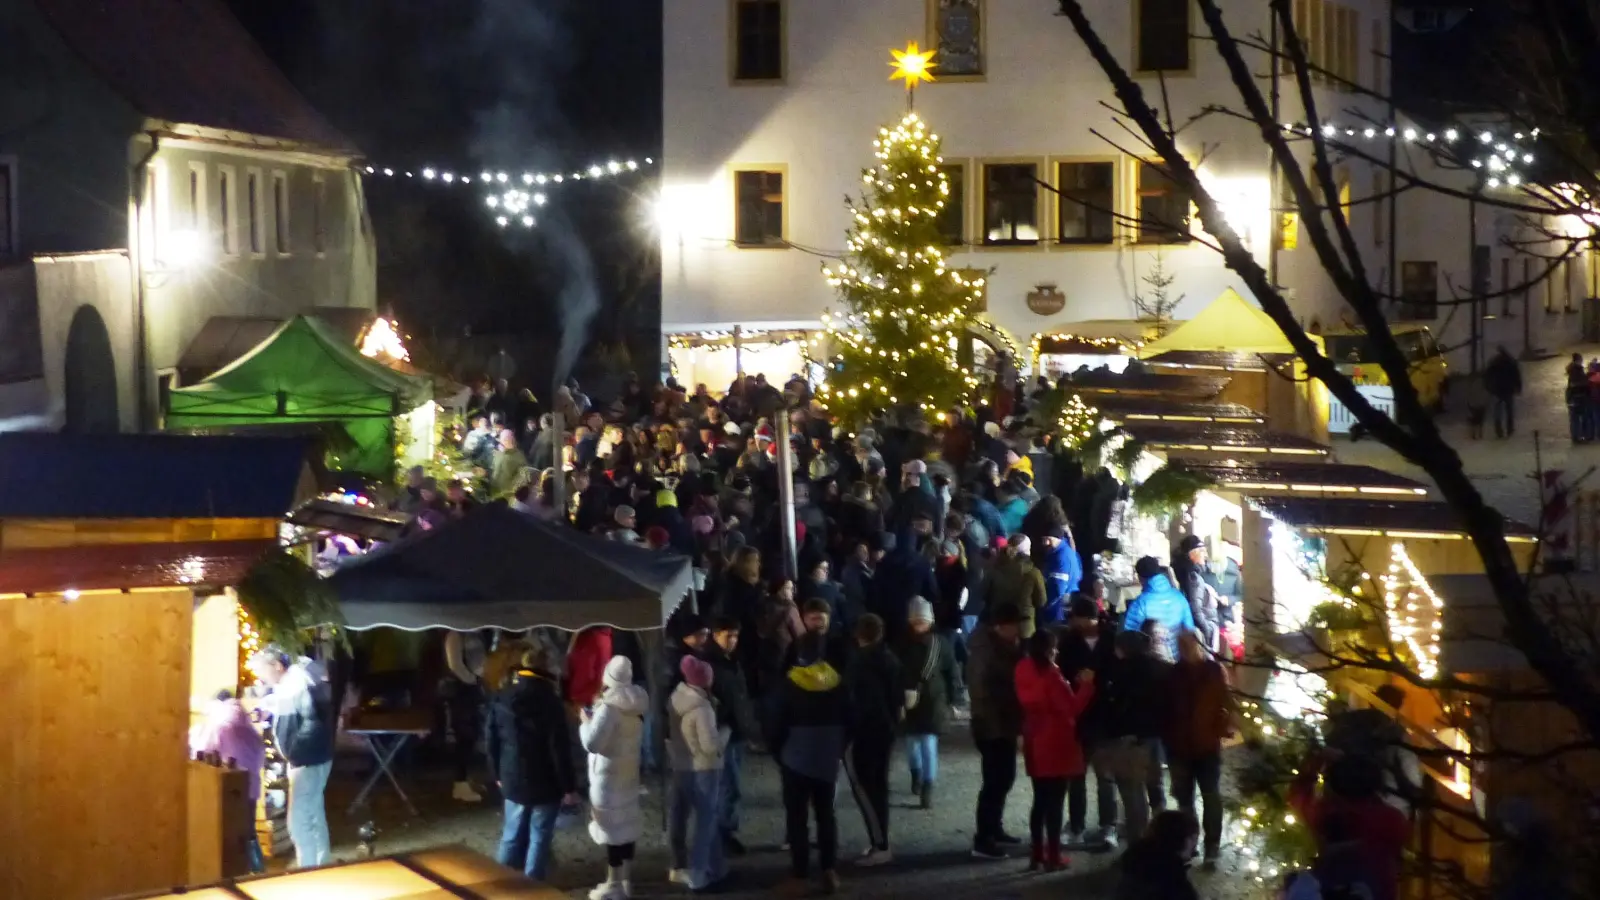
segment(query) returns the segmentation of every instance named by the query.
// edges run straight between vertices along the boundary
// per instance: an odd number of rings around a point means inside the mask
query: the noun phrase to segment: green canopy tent
[[[278,425],[303,426],[314,423],[336,424],[350,436],[349,446],[330,455],[330,469],[386,478],[392,474],[395,458],[394,418],[429,402],[433,395],[428,379],[399,372],[362,355],[320,318],[301,315],[286,322],[252,350],[197,384],[169,392],[165,427],[169,430],[210,432]]]

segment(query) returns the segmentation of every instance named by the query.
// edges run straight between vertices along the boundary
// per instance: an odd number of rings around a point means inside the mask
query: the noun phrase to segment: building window
[[[1508,317],[1513,315],[1511,286],[1511,259],[1507,257],[1501,259],[1499,292],[1501,296],[1501,314]]]
[[[1138,242],[1162,244],[1183,243],[1191,240],[1192,199],[1189,191],[1172,179],[1160,163],[1140,161],[1137,186]]]
[[[784,76],[784,5],[782,0],[732,0],[732,33],[733,81],[768,82],[781,81]]]
[[[312,211],[312,231],[314,252],[320,255],[325,253],[327,249],[327,235],[326,202],[327,197],[326,182],[322,174],[316,174],[313,180],[314,193]]]
[[[218,214],[219,230],[223,251],[230,255],[237,254],[239,247],[236,220],[237,212],[236,175],[232,167],[219,167],[218,182]]]
[[[259,255],[264,253],[263,235],[264,229],[263,215],[264,211],[261,194],[261,175],[260,171],[250,170],[246,176],[246,187],[245,210],[249,252]]]
[[[782,171],[760,170],[742,170],[734,173],[735,183],[735,243],[742,247],[786,247],[784,226],[785,212],[785,175]]]
[[[287,176],[285,172],[273,172],[272,179],[274,225],[274,244],[276,252],[280,255],[289,255],[291,251],[289,188]]]
[[[1137,0],[1136,70],[1143,72],[1186,71],[1191,67],[1191,0]]]
[[[1057,165],[1059,199],[1057,229],[1057,240],[1067,244],[1109,244],[1114,238],[1115,182],[1115,163],[1107,161],[1097,162],[1062,162]]]
[[[1040,237],[1038,203],[1038,165],[1031,163],[1001,163],[984,165],[984,217],[983,224],[984,244],[994,246],[1037,245]]]
[[[1575,312],[1571,257],[1562,261],[1560,268],[1563,298],[1563,311],[1568,313]]]
[[[15,211],[16,207],[16,162],[9,160],[0,160],[0,260],[10,259],[18,253],[18,240]]]
[[[931,44],[937,52],[934,62],[940,77],[967,77],[982,76],[985,70],[982,46],[983,30],[983,0],[929,0]]]
[[[207,218],[207,179],[206,164],[192,161],[189,166],[188,181],[188,210],[187,227],[198,237],[206,238]]]
[[[965,220],[966,168],[965,164],[948,164],[940,167],[949,185],[949,194],[945,198],[945,205],[938,217],[938,227],[946,245],[964,245],[966,241]]]
[[[1438,266],[1437,262],[1406,261],[1401,263],[1401,292],[1399,318],[1403,320],[1433,320],[1437,318],[1438,289]]]
[[[141,214],[144,229],[143,236],[145,243],[143,258],[148,262],[163,261],[164,239],[171,226],[168,170],[164,162],[157,160],[146,165]]]

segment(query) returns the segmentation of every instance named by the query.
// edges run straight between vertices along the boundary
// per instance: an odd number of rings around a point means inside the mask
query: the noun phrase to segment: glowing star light
[[[933,82],[935,77],[932,71],[932,61],[936,50],[921,51],[917,42],[911,41],[906,50],[891,50],[893,61],[889,65],[895,70],[889,80],[904,80],[908,90],[913,90],[919,81]]]

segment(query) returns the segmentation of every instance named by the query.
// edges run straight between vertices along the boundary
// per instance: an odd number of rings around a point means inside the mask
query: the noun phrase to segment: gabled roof
[[[323,118],[284,76],[220,0],[33,0],[41,15],[96,75],[142,114],[153,119],[285,140],[327,150],[355,154],[354,145]]]
[[[40,433],[0,433],[0,518],[39,519],[278,519],[295,507],[312,443],[303,439],[161,435],[75,435]]]

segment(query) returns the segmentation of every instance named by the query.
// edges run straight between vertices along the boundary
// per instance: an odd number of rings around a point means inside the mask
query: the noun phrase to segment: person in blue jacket
[[[1170,661],[1176,659],[1178,638],[1181,631],[1194,629],[1195,625],[1191,608],[1187,598],[1173,584],[1164,565],[1156,557],[1146,556],[1137,561],[1135,571],[1143,587],[1141,594],[1130,604],[1123,618],[1123,630],[1151,633],[1151,649],[1158,657]],[[1148,630],[1147,623],[1156,627]]]
[[[1046,604],[1037,612],[1036,623],[1038,627],[1060,624],[1065,621],[1068,604],[1073,593],[1077,592],[1082,576],[1082,562],[1070,534],[1064,527],[1058,525],[1052,527],[1044,537],[1045,550],[1042,567],[1045,583]]]

